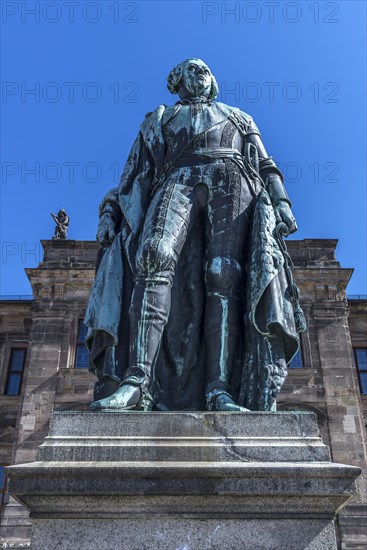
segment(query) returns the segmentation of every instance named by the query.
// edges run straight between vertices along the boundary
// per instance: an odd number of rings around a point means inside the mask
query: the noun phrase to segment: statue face
[[[185,61],[179,94],[182,98],[203,96],[208,98],[212,85],[212,77],[211,72],[207,65],[202,61],[198,59]]]

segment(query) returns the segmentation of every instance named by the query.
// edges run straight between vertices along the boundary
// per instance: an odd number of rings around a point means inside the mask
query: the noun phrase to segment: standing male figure
[[[281,259],[268,226],[268,237],[254,249],[254,215],[260,224],[266,219],[282,221],[291,234],[297,228],[282,181],[282,175],[263,146],[258,129],[250,116],[240,110],[215,101],[218,91],[217,83],[208,66],[200,59],[190,58],[174,68],[168,76],[168,89],[181,99],[172,107],[160,106],[145,118],[125,166],[118,189],[110,191],[101,204],[97,238],[104,248],[104,253],[98,269],[85,320],[90,329],[87,340],[91,353],[91,368],[98,376],[92,410],[149,410],[154,406],[161,409],[203,409],[215,411],[242,411],[247,409],[237,403],[245,378],[240,370],[246,367],[246,335],[255,329],[267,339],[265,355],[258,356],[257,362],[264,360],[264,369],[278,365],[268,376],[279,379],[276,394],[285,376],[285,366],[297,349],[294,326],[285,294],[284,277],[278,285],[276,278],[281,270]],[[264,251],[258,273],[258,287],[264,284],[264,266],[272,262],[263,291],[264,298],[261,313],[265,329],[261,329],[254,310],[249,329],[251,293],[246,291],[256,274],[246,272],[263,245]],[[260,195],[264,214],[255,214]]]

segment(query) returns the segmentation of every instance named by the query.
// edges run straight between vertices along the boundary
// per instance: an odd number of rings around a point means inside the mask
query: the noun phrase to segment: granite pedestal
[[[30,509],[33,522],[32,550],[68,549],[131,550],[235,550],[335,550],[336,546],[333,518],[354,493],[354,481],[361,471],[358,467],[331,463],[328,447],[321,442],[314,413],[168,413],[59,412],[52,415],[49,435],[39,449],[37,462],[8,467],[11,494]]]

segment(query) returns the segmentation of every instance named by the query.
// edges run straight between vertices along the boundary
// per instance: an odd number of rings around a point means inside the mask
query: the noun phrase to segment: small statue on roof
[[[55,230],[52,239],[67,239],[67,235],[70,219],[65,210],[64,209],[60,209],[57,216],[51,212],[51,215],[54,220],[56,224]]]

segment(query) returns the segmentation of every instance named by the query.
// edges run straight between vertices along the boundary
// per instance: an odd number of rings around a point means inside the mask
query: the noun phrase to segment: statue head
[[[209,100],[213,100],[217,97],[219,89],[215,78],[212,74],[209,68],[202,60],[195,58],[189,58],[176,66],[169,74],[167,79],[169,91],[173,94],[178,94],[181,99],[190,99],[199,97],[203,97]]]
[[[64,221],[67,217],[66,211],[64,209],[60,209],[58,213],[58,216],[57,216],[60,222]]]

